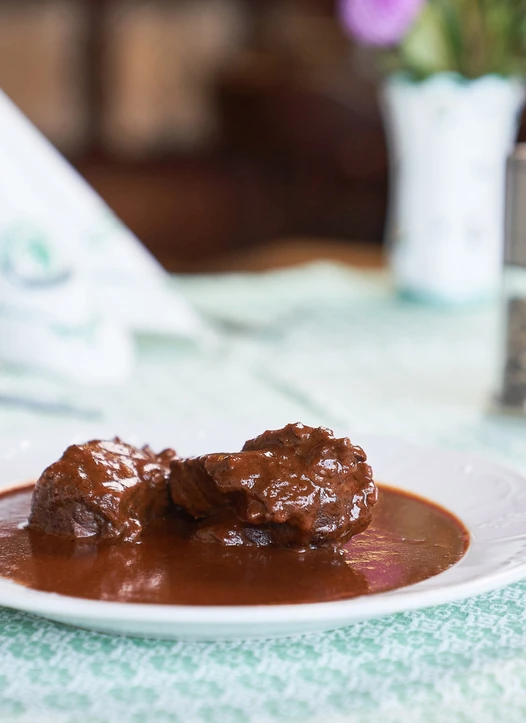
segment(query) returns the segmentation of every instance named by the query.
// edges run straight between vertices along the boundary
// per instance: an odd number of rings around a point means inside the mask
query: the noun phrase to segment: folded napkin
[[[128,377],[134,357],[133,333],[140,332],[191,337],[199,335],[199,320],[162,268],[137,239],[114,215],[104,202],[0,90],[0,340],[0,362],[46,370],[83,383],[115,382]]]

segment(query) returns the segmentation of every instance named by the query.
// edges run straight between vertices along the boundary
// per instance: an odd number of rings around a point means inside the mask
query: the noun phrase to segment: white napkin
[[[45,369],[76,381],[90,383],[113,382],[126,378],[133,366],[133,332],[194,336],[200,334],[200,324],[196,315],[173,287],[168,275],[137,239],[114,215],[105,203],[0,90],[0,361]]]

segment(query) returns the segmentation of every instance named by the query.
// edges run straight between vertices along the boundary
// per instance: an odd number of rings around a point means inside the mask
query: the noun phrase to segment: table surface
[[[108,390],[89,390],[61,384],[55,389],[70,416],[1,408],[1,431],[31,437],[44,424],[72,430],[84,421],[73,410],[96,411],[116,426],[175,419],[198,425],[200,420],[273,428],[294,420],[346,429],[358,443],[361,431],[400,435],[417,441],[477,452],[526,472],[526,421],[489,415],[488,404],[495,381],[496,308],[442,309],[412,305],[396,298],[384,271],[359,271],[326,263],[265,274],[175,278],[175,282],[210,322],[210,337],[197,344],[143,340],[133,382]],[[526,581],[467,601],[356,624],[337,631],[290,639],[249,642],[197,643],[154,641],[107,636],[69,628],[6,609],[0,609],[0,721],[67,723],[267,723],[293,721],[304,723],[443,721],[450,723],[526,720]],[[50,382],[6,372],[0,383],[0,395],[21,388],[51,394]]]

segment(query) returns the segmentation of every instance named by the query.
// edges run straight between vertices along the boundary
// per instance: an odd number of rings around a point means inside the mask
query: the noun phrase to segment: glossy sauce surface
[[[404,492],[380,485],[380,495],[370,527],[347,543],[341,554],[329,548],[301,552],[273,547],[229,547],[189,539],[185,525],[170,517],[156,524],[136,543],[88,538],[74,541],[28,529],[25,525],[29,512],[33,485],[0,494],[0,576],[38,590],[91,599],[136,603],[218,605],[287,604],[341,600],[398,588],[427,579],[447,569],[463,556],[469,543],[469,534],[456,518],[438,506]]]

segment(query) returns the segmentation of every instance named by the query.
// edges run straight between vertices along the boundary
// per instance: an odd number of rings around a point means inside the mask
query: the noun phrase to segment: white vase
[[[518,122],[525,97],[524,84],[519,80],[490,75],[474,80],[468,80],[454,74],[442,73],[421,82],[414,82],[402,76],[393,76],[386,81],[381,93],[391,162],[391,196],[388,229],[391,264],[396,285],[405,295],[422,300],[454,304],[484,300],[497,294],[500,283],[503,232],[506,158],[516,138]]]

